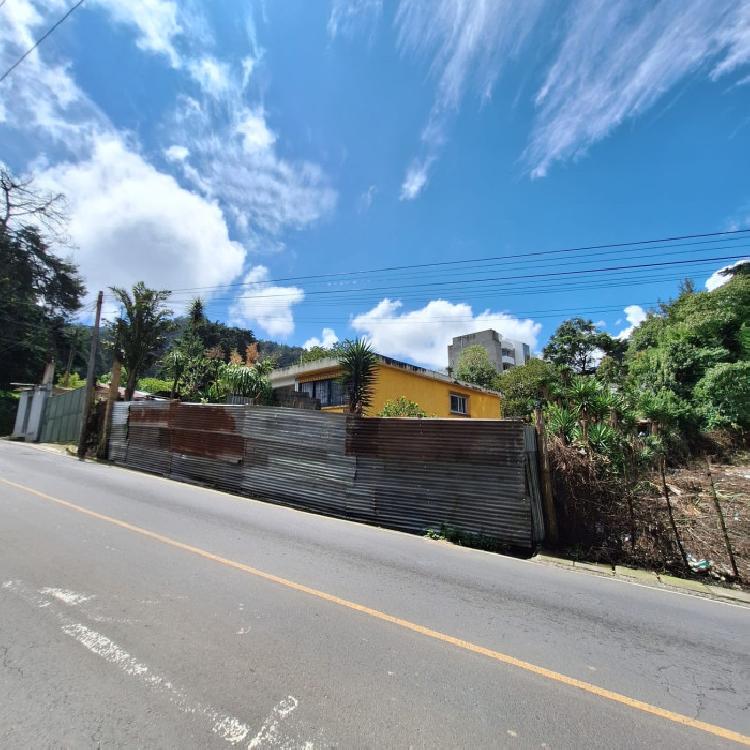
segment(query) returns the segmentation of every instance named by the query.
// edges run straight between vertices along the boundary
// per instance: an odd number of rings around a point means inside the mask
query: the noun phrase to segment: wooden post
[[[544,419],[541,405],[536,405],[535,410],[535,424],[537,436],[537,448],[539,456],[539,462],[545,521],[546,540],[549,544],[556,545],[559,540],[559,536],[556,512],[553,495],[546,440]]]
[[[740,576],[737,564],[728,534],[724,516],[721,506],[719,502],[712,475],[710,458],[707,457],[706,460],[708,476],[713,499],[716,511],[719,518],[724,539],[734,577],[739,580]]]
[[[684,566],[688,571],[690,568],[687,557],[676,523],[673,512],[668,486],[666,480],[665,466],[666,464],[666,458],[662,455],[659,462],[663,493],[666,501],[668,514],[670,522]]]
[[[93,328],[87,374],[86,388],[82,413],[82,421],[77,454],[80,460],[85,457],[86,447],[87,430],[90,412],[94,401],[95,385],[95,369],[99,335],[99,329],[103,296],[102,291],[99,291],[97,298],[95,320]]]
[[[121,377],[122,365],[116,348],[114,356],[104,419],[100,436],[97,453],[97,457],[101,459],[106,459],[108,455],[108,444],[111,431],[111,424],[113,407],[118,397]]]

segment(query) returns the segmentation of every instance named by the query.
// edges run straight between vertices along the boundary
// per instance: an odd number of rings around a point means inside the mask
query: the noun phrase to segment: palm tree
[[[172,311],[164,306],[171,292],[164,290],[155,290],[147,288],[143,282],[139,282],[132,287],[132,293],[125,289],[116,287],[110,288],[115,298],[122,308],[121,315],[112,324],[113,334],[112,338],[117,341],[121,351],[120,359],[127,371],[127,379],[125,389],[125,399],[130,401],[140,376],[158,357],[166,340],[166,335],[172,327]]]
[[[339,363],[342,370],[341,381],[346,388],[348,397],[348,412],[361,417],[371,404],[378,357],[364,338],[344,342],[339,353]]]

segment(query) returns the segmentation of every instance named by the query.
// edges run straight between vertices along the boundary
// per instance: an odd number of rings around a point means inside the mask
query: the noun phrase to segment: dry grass
[[[660,476],[656,471],[635,483],[628,483],[621,477],[615,477],[603,459],[588,456],[577,448],[552,440],[550,454],[561,535],[561,543],[573,556],[615,563],[639,565],[686,575],[692,574],[685,568],[669,519]],[[714,503],[705,459],[697,459],[684,467],[668,470],[666,479],[676,525],[685,551],[696,560],[711,560],[711,569],[706,575],[718,580],[731,580],[733,576],[727,549]],[[750,583],[750,455],[735,456],[733,463],[711,464],[714,484],[742,582]]]

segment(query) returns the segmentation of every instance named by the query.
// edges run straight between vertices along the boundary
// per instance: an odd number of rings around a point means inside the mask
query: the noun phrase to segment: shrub
[[[138,379],[137,390],[155,394],[170,393],[172,384],[171,381],[164,379],[149,377]]]
[[[386,401],[381,411],[377,416],[384,417],[426,417],[427,413],[415,402],[403,396],[398,397],[398,398]]]

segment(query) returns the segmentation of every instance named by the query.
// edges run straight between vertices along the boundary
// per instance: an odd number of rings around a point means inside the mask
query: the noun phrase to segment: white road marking
[[[68,605],[75,606],[90,600],[94,597],[93,596],[89,596],[72,591],[64,589],[47,587],[40,590],[40,594],[45,595],[49,595]]]
[[[281,721],[293,712],[298,707],[298,701],[295,697],[290,695],[274,707],[273,711],[265,720],[260,730],[247,746],[249,750],[266,747],[278,747],[285,750],[293,748],[304,748],[304,750],[311,750],[314,745],[310,742],[304,742],[294,741],[281,735],[279,726]]]
[[[62,624],[61,631],[74,639],[92,653],[117,667],[128,676],[138,680],[149,688],[163,694],[181,713],[205,716],[211,723],[213,733],[235,746],[247,738],[251,728],[247,724],[232,716],[221,712],[212,707],[190,699],[184,690],[174,684],[165,676],[158,674],[108,637],[72,619],[61,612],[50,610]],[[292,696],[288,696],[276,705],[248,746],[253,749],[271,747],[287,750],[295,749],[312,750],[314,743],[291,739],[280,732],[280,722],[297,708],[298,700]],[[0,583],[0,589],[13,592],[29,603],[39,607],[50,607],[52,598],[69,606],[74,606],[94,598],[65,589],[46,587],[36,592],[19,580],[9,579]]]
[[[63,632],[72,637],[91,652],[101,657],[106,661],[116,666],[126,674],[139,680],[151,688],[165,694],[173,705],[182,712],[188,714],[202,714],[212,722],[212,731],[233,745],[243,741],[249,732],[248,725],[229,715],[223,715],[215,709],[190,700],[184,691],[163,676],[155,673],[146,665],[141,662],[106,636],[99,633],[80,623],[69,623],[62,627]]]

